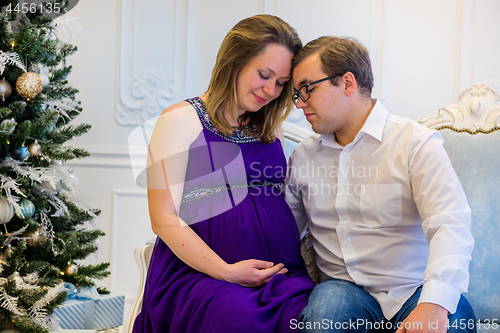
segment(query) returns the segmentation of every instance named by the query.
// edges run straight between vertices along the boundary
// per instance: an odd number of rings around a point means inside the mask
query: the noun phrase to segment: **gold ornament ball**
[[[4,255],[5,257],[9,257],[12,254],[13,250],[11,246],[10,247],[10,243],[4,251]]]
[[[78,266],[74,264],[70,264],[65,270],[65,274],[68,275],[73,275],[77,274],[78,270]]]
[[[26,72],[19,77],[16,82],[16,88],[19,95],[25,98],[30,99],[35,97],[42,91],[43,87],[42,79],[36,74],[31,72]]]
[[[40,231],[40,229],[37,229],[39,230],[24,233],[23,237],[27,237],[26,241],[27,245],[32,247],[37,245],[45,240],[46,240],[46,236],[42,235]]]
[[[29,153],[34,156],[39,156],[41,153],[41,147],[39,143],[38,143],[36,139],[35,141],[28,146]]]
[[[8,81],[4,80],[0,80],[0,97],[2,98],[2,102],[3,101],[11,95],[12,91],[12,87]]]
[[[0,264],[2,264],[6,262],[6,256],[2,254],[0,254]]]

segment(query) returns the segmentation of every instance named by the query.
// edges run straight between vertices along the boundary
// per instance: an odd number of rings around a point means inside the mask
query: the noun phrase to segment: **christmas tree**
[[[65,301],[66,293],[62,287],[66,281],[78,287],[95,286],[94,280],[109,276],[108,263],[93,265],[84,265],[81,261],[97,250],[96,241],[104,233],[87,225],[99,214],[98,210],[88,208],[76,194],[78,176],[63,165],[68,161],[90,155],[87,151],[70,146],[66,142],[89,131],[91,125],[83,124],[72,126],[71,121],[82,112],[80,102],[75,99],[78,91],[68,84],[67,78],[71,71],[71,66],[66,66],[65,59],[78,50],[73,44],[61,41],[57,36],[57,20],[46,13],[57,11],[60,16],[69,9],[66,0],[53,1],[27,6],[15,0],[0,0],[0,225],[0,327],[10,327],[20,332],[48,332],[54,323],[50,313]],[[105,289],[98,289],[100,293],[107,293]]]

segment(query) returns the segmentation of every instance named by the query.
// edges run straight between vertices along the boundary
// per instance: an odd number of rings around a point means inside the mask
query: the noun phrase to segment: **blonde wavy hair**
[[[218,53],[207,92],[206,108],[212,123],[223,135],[230,135],[234,131],[224,116],[224,111],[227,106],[237,120],[236,107],[238,102],[236,88],[237,77],[250,60],[261,53],[268,44],[275,44],[286,47],[295,55],[301,50],[302,43],[295,29],[280,18],[272,15],[263,14],[254,16],[244,19],[235,25],[228,33],[222,43]],[[239,127],[248,134],[267,143],[275,141],[277,129],[290,113],[293,106],[291,99],[293,91],[292,80],[285,83],[281,94],[275,99],[256,112],[247,112],[238,119]],[[250,126],[242,126],[246,123]]]

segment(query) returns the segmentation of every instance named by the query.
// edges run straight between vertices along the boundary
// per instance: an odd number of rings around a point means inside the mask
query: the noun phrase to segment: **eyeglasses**
[[[316,84],[326,80],[332,79],[342,75],[343,74],[339,74],[331,76],[309,83],[304,85],[299,88],[297,92],[292,95],[292,99],[295,106],[297,102],[299,97],[304,102],[305,102],[310,98],[310,94],[309,87]]]

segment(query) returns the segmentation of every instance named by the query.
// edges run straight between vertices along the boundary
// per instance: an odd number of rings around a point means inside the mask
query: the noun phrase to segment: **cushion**
[[[470,266],[470,279],[469,292],[465,295],[474,309],[477,319],[482,321],[495,319],[500,320],[500,175],[500,131],[495,131],[489,134],[479,133],[472,135],[466,132],[457,132],[447,129],[440,130],[444,140],[444,146],[466,193],[472,212],[471,232],[475,239],[475,245]]]

